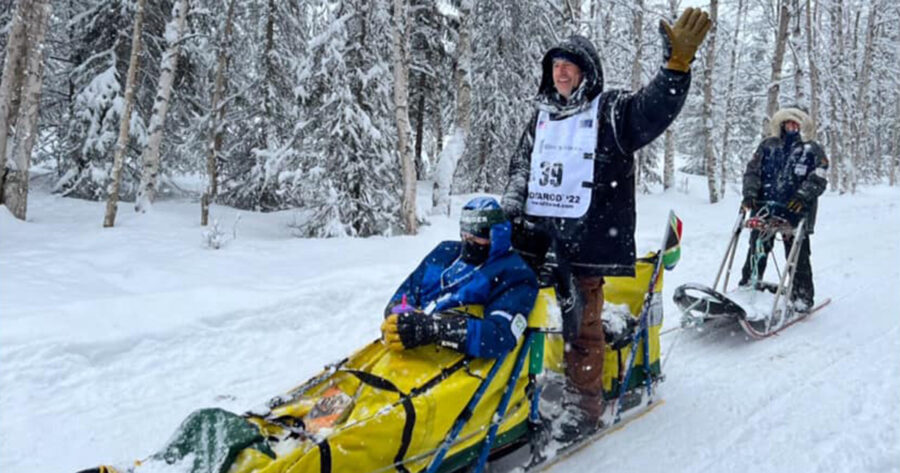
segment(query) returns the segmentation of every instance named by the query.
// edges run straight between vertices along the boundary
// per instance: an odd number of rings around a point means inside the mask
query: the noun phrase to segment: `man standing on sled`
[[[810,236],[814,231],[818,198],[827,187],[827,171],[829,163],[822,147],[815,140],[815,126],[808,114],[798,107],[789,107],[777,111],[770,121],[770,136],[761,142],[749,163],[743,177],[743,195],[742,208],[750,213],[764,212],[769,215],[785,218],[796,228],[802,218],[806,218],[805,237],[801,243],[794,279],[792,297],[795,308],[802,311],[812,308],[814,301],[814,290],[810,260]],[[763,253],[753,268],[759,231],[753,230],[750,236],[750,245],[739,285],[744,286],[749,285],[755,268],[757,279],[761,279],[765,270],[767,257],[774,244],[772,237],[763,242]],[[792,237],[785,237],[783,241],[786,257],[794,241]]]
[[[444,241],[432,250],[396,291],[385,309],[386,318],[382,326],[383,339],[390,349],[401,350],[434,343],[476,357],[495,358],[514,348],[527,326],[527,318],[533,307],[538,291],[536,275],[510,246],[511,225],[495,199],[486,197],[474,198],[463,207],[460,222],[461,241]],[[474,305],[483,306],[483,317],[479,318],[454,310]]]
[[[635,214],[634,152],[654,140],[674,121],[685,101],[691,80],[690,63],[711,26],[707,13],[689,7],[673,26],[661,20],[660,30],[664,45],[664,66],[644,89],[634,92],[604,91],[600,57],[588,39],[574,35],[548,50],[542,61],[542,75],[535,111],[510,162],[509,181],[502,200],[503,209],[516,223],[513,240],[515,248],[538,265],[552,246],[560,267],[567,267],[575,281],[572,298],[563,294],[564,328],[568,348],[565,354],[567,387],[564,422],[557,436],[565,442],[595,431],[603,411],[602,378],[604,336],[601,318],[604,276],[634,276],[635,259]]]

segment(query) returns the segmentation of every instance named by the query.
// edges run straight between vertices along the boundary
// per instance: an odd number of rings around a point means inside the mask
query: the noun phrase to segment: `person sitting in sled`
[[[770,122],[770,136],[762,141],[748,164],[743,177],[743,194],[742,209],[755,214],[765,209],[768,214],[784,218],[796,228],[802,218],[806,218],[805,237],[801,243],[794,280],[792,297],[797,310],[808,310],[814,304],[814,290],[810,257],[810,236],[814,232],[818,198],[828,186],[826,178],[829,162],[822,147],[815,140],[815,127],[809,115],[799,107],[788,107],[776,112]],[[759,230],[752,230],[750,237],[750,243],[739,286],[749,286],[752,275]],[[756,270],[757,278],[761,278],[764,273],[768,254],[772,249],[774,242],[771,238],[762,243],[763,257],[757,259]],[[793,237],[785,236],[783,241],[786,257],[793,243]]]
[[[460,221],[460,241],[444,241],[431,251],[399,287],[386,307],[382,331],[384,344],[397,351],[435,343],[475,357],[495,358],[514,348],[527,326],[527,317],[533,307],[538,291],[537,277],[533,271],[511,247],[511,225],[495,199],[487,197],[471,199],[463,208]],[[483,318],[468,315],[456,309],[473,305],[483,306]]]

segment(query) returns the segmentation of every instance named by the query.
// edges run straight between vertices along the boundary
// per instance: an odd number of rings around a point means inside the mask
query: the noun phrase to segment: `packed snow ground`
[[[29,198],[29,222],[19,222],[0,207],[0,472],[73,472],[93,465],[139,459],[161,447],[185,416],[198,407],[216,406],[242,413],[308,378],[325,365],[377,337],[383,304],[403,278],[438,241],[455,237],[460,198],[455,198],[453,218],[435,217],[416,237],[310,240],[291,236],[292,212],[260,214],[213,206],[213,216],[232,239],[219,251],[204,246],[197,202],[159,202],[149,214],[137,215],[123,202],[115,228],[101,229],[104,204],[56,197],[38,189]],[[666,380],[660,391],[665,404],[558,466],[554,471],[672,472],[900,472],[900,206],[900,188],[864,187],[855,195],[826,194],[821,200],[819,219],[812,245],[817,297],[833,297],[832,305],[777,337],[754,343],[736,327],[700,332],[673,331],[663,337]],[[675,191],[638,197],[640,253],[658,246],[670,207],[684,220],[683,260],[665,279],[666,328],[678,327],[679,316],[670,296],[677,285],[687,282],[712,283],[740,202],[733,187],[721,204],[707,204],[704,181],[691,177],[689,193]]]

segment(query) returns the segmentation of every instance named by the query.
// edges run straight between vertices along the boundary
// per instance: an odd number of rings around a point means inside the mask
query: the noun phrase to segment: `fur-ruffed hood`
[[[787,121],[792,120],[800,124],[800,129],[801,139],[805,142],[815,140],[816,136],[815,124],[813,123],[811,118],[806,112],[799,108],[793,107],[787,107],[779,110],[774,114],[770,122],[769,127],[770,136],[774,137],[781,138],[782,124]]]

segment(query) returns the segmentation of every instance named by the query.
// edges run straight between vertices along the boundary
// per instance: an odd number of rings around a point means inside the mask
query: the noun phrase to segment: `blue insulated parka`
[[[536,276],[519,255],[511,250],[511,226],[508,221],[491,226],[491,246],[488,258],[482,265],[474,266],[460,259],[461,241],[444,241],[432,250],[402,284],[391,299],[390,305],[399,304],[403,296],[407,296],[407,303],[430,313],[439,313],[443,311],[469,305],[480,305],[484,307],[484,318],[470,317],[467,321],[466,345],[460,350],[472,356],[494,358],[514,348],[528,315],[533,308],[538,290]]]

